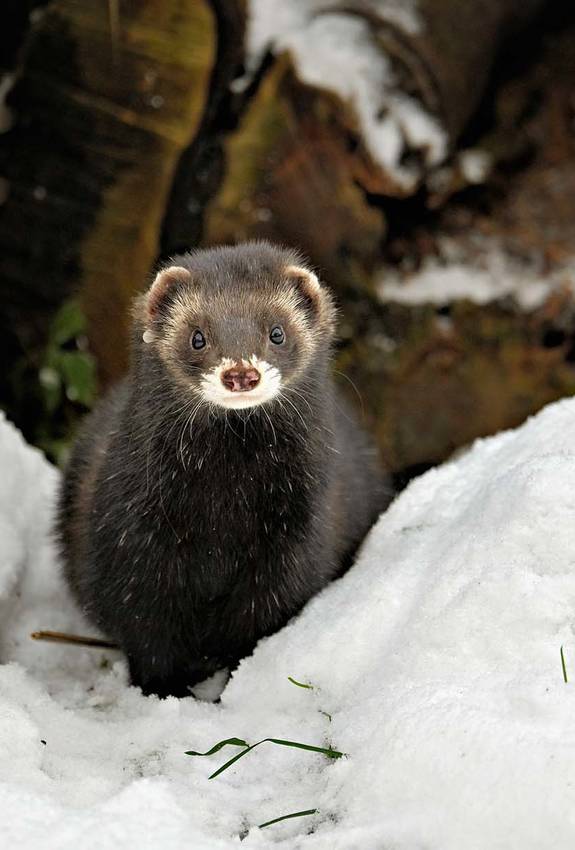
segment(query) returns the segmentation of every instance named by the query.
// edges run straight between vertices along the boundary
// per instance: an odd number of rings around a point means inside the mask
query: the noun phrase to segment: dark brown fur
[[[164,276],[136,306],[132,366],[128,377],[95,409],[78,439],[65,477],[60,506],[60,531],[67,579],[88,617],[109,637],[117,640],[128,656],[132,681],[148,693],[186,695],[193,684],[250,653],[259,638],[280,628],[317,592],[350,565],[355,550],[390,497],[390,490],[378,467],[375,449],[335,391],[329,368],[335,316],[330,293],[289,268],[303,265],[298,255],[262,242],[199,252],[176,258],[177,274]],[[257,407],[225,411],[200,400],[200,376],[225,356],[234,361],[256,354],[282,373],[283,394]],[[287,333],[284,347],[269,345],[269,326],[280,321]],[[190,334],[200,326],[210,342],[203,352],[191,351]],[[151,343],[141,340],[147,330]]]

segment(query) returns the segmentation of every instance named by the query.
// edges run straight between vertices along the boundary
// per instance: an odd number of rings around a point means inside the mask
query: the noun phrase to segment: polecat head
[[[304,376],[312,360],[324,360],[334,334],[335,310],[331,296],[297,253],[261,241],[194,252],[176,258],[158,273],[148,292],[138,300],[136,310],[139,344],[158,355],[180,387],[188,390],[201,400],[227,410],[248,408],[273,400],[282,390]]]

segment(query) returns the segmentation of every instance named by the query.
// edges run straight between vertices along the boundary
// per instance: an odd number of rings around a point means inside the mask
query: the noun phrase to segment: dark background
[[[271,44],[246,79],[248,6],[234,0],[60,0],[39,3],[11,0],[0,11],[0,84],[5,95],[0,115],[0,405],[30,440],[61,461],[80,417],[128,366],[129,301],[146,283],[158,259],[192,247],[266,237],[302,248],[337,294],[343,309],[338,367],[356,387],[341,379],[353,402],[358,394],[386,461],[401,482],[479,436],[517,425],[541,406],[575,390],[575,320],[572,268],[575,221],[575,14],[570,3],[504,0],[419,0],[420,32],[404,32],[384,2],[301,2],[312,20],[335,9],[350,21],[363,20],[370,43],[392,62],[397,87],[434,116],[449,140],[445,161],[430,165],[425,149],[406,138],[400,160],[416,177],[407,190],[371,156],[354,106],[330,90],[304,84],[290,55]],[[561,280],[544,301],[528,311],[511,295],[479,305],[470,297],[410,305],[381,300],[378,282],[390,274],[406,280],[430,263],[481,268],[494,249],[516,268]],[[480,182],[471,181],[460,154],[480,150],[490,165]]]

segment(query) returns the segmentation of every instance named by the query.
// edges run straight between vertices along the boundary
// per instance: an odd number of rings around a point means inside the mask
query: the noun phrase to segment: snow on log
[[[356,114],[361,140],[375,163],[383,172],[384,194],[411,194],[430,171],[448,156],[482,96],[496,56],[504,41],[530,23],[543,5],[543,0],[470,0],[463,4],[454,0],[410,0],[404,3],[391,0],[294,0],[288,4],[279,0],[250,0],[247,36],[248,69],[255,66],[268,49],[277,54],[287,50],[292,54],[300,81],[330,91]]]

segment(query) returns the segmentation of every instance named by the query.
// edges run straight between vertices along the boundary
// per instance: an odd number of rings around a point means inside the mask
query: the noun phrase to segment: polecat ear
[[[180,266],[172,266],[162,270],[157,274],[155,279],[146,296],[146,309],[147,319],[151,320],[155,318],[163,305],[166,301],[168,295],[175,290],[177,286],[191,282],[192,278],[190,271]]]
[[[291,265],[285,268],[285,273],[290,281],[295,285],[303,302],[306,307],[311,309],[318,313],[323,293],[322,288],[316,275],[311,271],[303,267]]]

